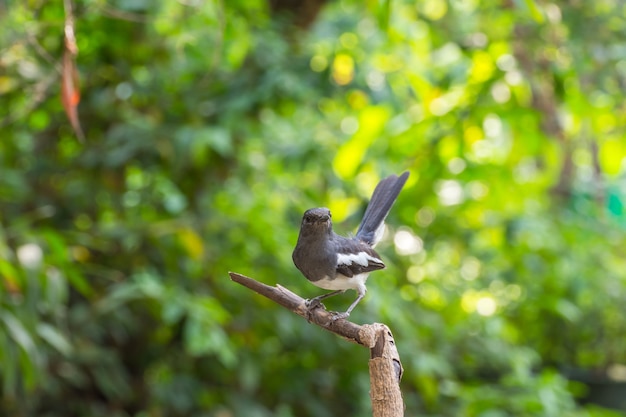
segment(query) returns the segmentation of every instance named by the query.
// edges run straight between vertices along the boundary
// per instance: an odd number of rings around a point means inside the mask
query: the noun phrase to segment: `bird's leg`
[[[339,290],[324,294],[321,295],[305,301],[305,304],[308,309],[311,310],[317,307],[322,305],[321,300],[337,295],[344,292],[346,290]]]
[[[346,290],[338,290],[330,293],[325,294],[309,299],[305,300],[305,305],[307,309],[306,313],[307,315],[306,319],[310,324],[311,312],[312,310],[319,307],[325,308],[321,302],[324,299],[341,293]]]
[[[361,290],[359,288],[357,297],[355,300],[344,313],[339,313],[335,312],[333,315],[332,320],[334,321],[339,319],[343,319],[347,318],[358,303],[364,298],[365,294],[365,289]]]

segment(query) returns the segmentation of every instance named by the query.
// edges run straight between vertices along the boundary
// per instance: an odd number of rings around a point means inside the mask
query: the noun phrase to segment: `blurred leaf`
[[[0,258],[0,276],[2,276],[3,284],[8,291],[16,293],[21,291],[21,286],[17,269],[9,262]]]
[[[1,76],[0,79],[0,94],[4,94],[9,92],[15,88],[19,85],[19,81],[17,79],[5,76]]]
[[[527,9],[530,13],[531,17],[538,23],[543,23],[544,21],[544,17],[535,0],[524,0],[524,4],[525,4]]]
[[[104,362],[94,367],[90,370],[94,377],[96,383],[108,400],[113,401],[123,401],[132,395],[132,390],[128,383],[128,377],[124,371],[123,372],[122,364],[117,362],[113,357],[107,357]]]
[[[556,311],[566,319],[574,323],[580,317],[582,313],[576,305],[565,299],[559,299],[556,304]]]
[[[348,179],[353,177],[358,167],[363,163],[366,152],[373,142],[378,138],[390,116],[390,110],[383,106],[367,106],[359,113],[359,126],[357,132],[345,143],[340,147],[333,161],[333,167],[336,174],[343,179]]]
[[[45,323],[41,323],[37,325],[37,332],[39,336],[47,342],[58,351],[65,356],[69,356],[72,351],[72,347],[67,339],[59,330],[52,326]]]
[[[200,260],[204,253],[204,247],[203,243],[201,239],[193,230],[189,229],[184,229],[178,232],[181,241],[190,256],[195,260]]]
[[[7,310],[0,311],[0,318],[3,322],[6,330],[14,342],[18,344],[25,352],[32,362],[36,362],[38,359],[38,352],[35,344],[30,332],[24,326],[12,313]]]
[[[378,2],[379,6],[379,9],[377,14],[378,18],[378,23],[382,30],[388,30],[391,12],[391,6],[392,0],[383,0]]]
[[[624,155],[626,155],[626,145],[623,140],[614,138],[616,139],[607,139],[602,142],[600,146],[599,157],[599,161],[605,173],[609,175],[617,175],[620,171],[622,167],[624,159]]]
[[[187,321],[185,328],[185,343],[188,353],[193,356],[199,356],[209,354],[217,354],[221,363],[228,367],[233,367],[236,363],[236,356],[229,342],[226,334],[220,327],[207,323],[205,320],[191,316]]]

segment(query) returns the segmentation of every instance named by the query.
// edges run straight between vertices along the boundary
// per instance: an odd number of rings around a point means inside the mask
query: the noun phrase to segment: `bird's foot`
[[[317,308],[320,308],[325,309],[325,307],[318,297],[311,299],[306,299],[305,301],[306,313],[306,318],[309,323],[311,322],[311,315],[313,310]]]
[[[320,297],[316,297],[314,298],[305,300],[305,306],[306,306],[308,310],[312,310],[316,308],[320,308],[320,307],[325,309],[325,307],[319,298]]]
[[[346,319],[351,314],[348,312],[331,312],[332,316],[331,320],[334,321],[336,321],[342,319]]]

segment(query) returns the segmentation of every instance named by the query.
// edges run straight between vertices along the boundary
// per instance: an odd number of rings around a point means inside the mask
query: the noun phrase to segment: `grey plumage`
[[[373,248],[382,235],[384,221],[410,173],[406,172],[400,176],[392,175],[380,181],[374,191],[356,235],[348,238],[338,235],[333,231],[330,210],[326,208],[315,208],[307,210],[303,216],[298,241],[292,255],[293,262],[309,281],[322,288],[335,291],[315,298],[310,301],[314,302],[342,292],[348,289],[356,289],[358,296],[345,313],[336,314],[335,318],[343,318],[348,316],[352,310],[364,296],[366,291],[365,282],[370,272],[385,268],[384,263]]]

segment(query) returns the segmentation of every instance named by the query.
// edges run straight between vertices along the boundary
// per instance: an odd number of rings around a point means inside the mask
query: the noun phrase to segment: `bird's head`
[[[316,233],[322,232],[329,233],[332,229],[331,214],[329,208],[314,208],[306,211],[302,217],[301,232]]]

